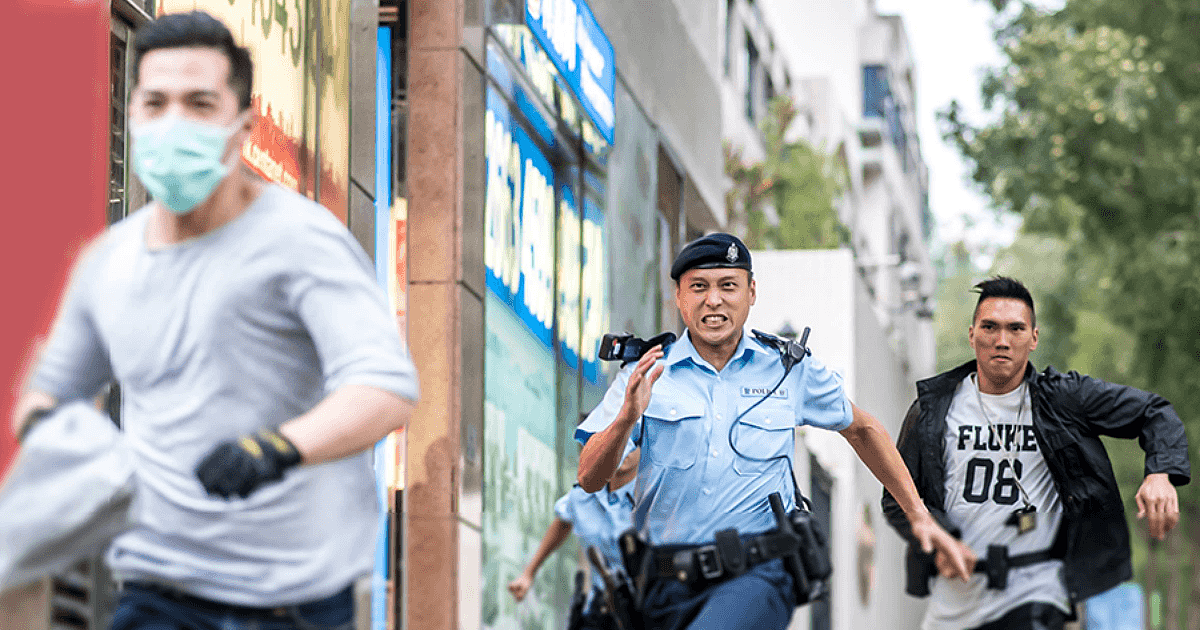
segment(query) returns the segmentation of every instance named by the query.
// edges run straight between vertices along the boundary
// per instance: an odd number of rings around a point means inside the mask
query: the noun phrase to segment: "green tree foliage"
[[[999,207],[1021,213],[1026,234],[1052,235],[1066,246],[1061,266],[1066,273],[1056,282],[1049,317],[1070,325],[1070,345],[1053,353],[1070,358],[1066,366],[1155,391],[1171,400],[1187,425],[1194,462],[1200,435],[1200,285],[1200,79],[1200,0],[1067,0],[1057,10],[993,0],[1004,16],[996,35],[1007,62],[986,75],[982,88],[985,104],[997,117],[983,127],[968,123],[955,103],[941,116],[948,136],[974,164],[973,176]],[[1182,530],[1175,533],[1192,546],[1200,539],[1200,483],[1181,489]],[[1012,270],[1023,278],[1048,271],[1046,261]],[[1140,481],[1140,473],[1123,490],[1128,502]]]
[[[938,372],[949,370],[975,358],[967,340],[967,331],[972,321],[975,299],[971,292],[972,286],[980,280],[980,273],[971,262],[970,253],[964,243],[958,242],[952,246],[941,269],[936,298],[937,307],[934,318]]]
[[[845,169],[835,160],[821,153],[803,140],[787,141],[787,132],[797,113],[794,103],[786,95],[772,100],[760,126],[764,138],[765,158],[759,162],[745,162],[741,151],[726,142],[724,148],[726,173],[734,183],[726,195],[726,207],[731,231],[737,234],[752,248],[779,249],[830,249],[839,247],[847,241],[847,231],[839,220],[835,204],[844,189]],[[774,208],[779,222],[769,221],[767,206]]]

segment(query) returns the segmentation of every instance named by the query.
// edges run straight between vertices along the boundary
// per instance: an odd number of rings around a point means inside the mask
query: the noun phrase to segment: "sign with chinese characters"
[[[608,330],[609,312],[607,279],[609,267],[606,254],[605,217],[600,207],[591,196],[585,196],[581,240],[582,250],[581,261],[582,269],[581,290],[582,332],[580,342],[580,350],[583,360],[583,375],[593,384],[603,384],[603,374],[598,355],[601,338]]]
[[[288,0],[160,0],[159,13],[202,10],[223,21],[238,43],[249,49],[255,67],[252,103],[259,120],[243,150],[243,161],[263,177],[316,199],[345,222],[348,210],[349,160],[349,0],[333,0],[319,4]]]
[[[486,630],[514,630],[518,628],[551,628],[556,626],[556,589],[567,583],[551,563],[539,572],[530,596],[518,606],[506,589],[506,584],[520,573],[554,516],[553,506],[559,492],[557,450],[558,416],[554,339],[555,277],[555,175],[549,161],[518,121],[499,92],[489,86],[485,119],[486,178],[484,259],[486,264],[484,376],[484,449],[482,531],[483,558],[482,627]]]
[[[613,140],[615,110],[614,101],[615,79],[615,61],[613,47],[584,0],[526,0],[526,23],[561,74],[604,139],[611,144]]]
[[[512,308],[538,340],[548,348],[552,347],[554,256],[554,230],[555,210],[554,175],[549,162],[520,125],[516,124],[499,94],[489,88],[485,118],[486,184],[485,211],[485,258],[488,288]]]

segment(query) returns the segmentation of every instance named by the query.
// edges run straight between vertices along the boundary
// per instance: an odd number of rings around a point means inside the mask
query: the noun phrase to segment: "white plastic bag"
[[[0,489],[0,591],[60,572],[82,559],[98,555],[120,533],[129,527],[135,480],[130,455],[121,433],[108,417],[84,401],[64,405],[40,421],[30,430]]]

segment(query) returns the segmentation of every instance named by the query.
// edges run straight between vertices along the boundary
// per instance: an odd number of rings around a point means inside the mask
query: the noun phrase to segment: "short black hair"
[[[240,110],[248,109],[251,105],[251,93],[253,78],[253,64],[248,49],[236,43],[230,30],[219,20],[204,11],[166,14],[138,28],[134,38],[134,68],[133,72],[134,86],[139,82],[140,64],[145,54],[153,50],[190,47],[214,48],[222,52],[230,61],[230,71],[228,83],[237,96]]]
[[[1028,289],[1019,281],[1013,278],[1004,276],[995,276],[974,285],[974,291],[980,294],[973,315],[972,323],[977,319],[980,306],[985,299],[992,298],[1010,298],[1022,300],[1029,308],[1031,313],[1031,326],[1036,328],[1036,314],[1032,296]]]

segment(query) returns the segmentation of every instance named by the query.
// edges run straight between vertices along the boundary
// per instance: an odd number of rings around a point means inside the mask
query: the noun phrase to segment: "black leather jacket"
[[[1145,474],[1167,473],[1174,486],[1185,485],[1190,481],[1187,440],[1184,426],[1172,406],[1160,396],[1134,388],[1110,383],[1071,371],[1063,375],[1050,366],[1039,374],[1027,363],[1025,379],[1030,392],[1034,433],[1063,504],[1064,515],[1059,544],[1065,544],[1064,575],[1067,590],[1073,601],[1080,601],[1111,588],[1132,577],[1129,534],[1120,493],[1100,435],[1137,439],[1145,452]],[[896,443],[920,494],[935,519],[949,530],[953,528],[944,510],[945,500],[944,477],[946,416],[958,384],[976,368],[974,360],[954,369],[917,383],[918,396],[908,412]],[[894,498],[885,489],[881,503],[887,520],[911,544],[915,543],[907,518]]]

